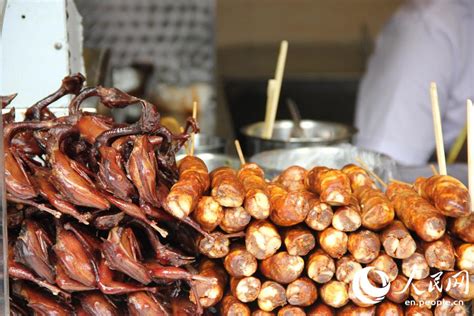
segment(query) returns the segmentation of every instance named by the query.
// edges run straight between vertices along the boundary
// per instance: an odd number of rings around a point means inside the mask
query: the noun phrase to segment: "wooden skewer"
[[[275,89],[276,80],[274,79],[270,79],[268,80],[267,91],[267,97],[266,108],[264,126],[262,130],[262,137],[266,138],[269,133],[271,108],[273,92]]]
[[[195,141],[195,135],[193,132],[191,135],[191,141],[189,155],[192,156],[194,155]],[[193,103],[192,116],[196,121],[197,118],[197,103],[195,100]]]
[[[236,139],[234,143],[235,143],[236,150],[240,160],[241,164],[241,165],[245,165],[246,161],[245,162],[245,158],[243,154],[239,140]]]
[[[363,168],[374,178],[385,188],[387,187],[387,185],[376,173],[372,171],[368,165],[359,157],[356,157],[355,159],[361,166]]]
[[[406,185],[412,186],[410,185],[412,184],[398,180],[391,178],[390,177],[389,181],[395,183]]]
[[[434,164],[430,164],[430,167],[432,171],[433,175],[439,175],[438,171],[435,165]]]
[[[474,201],[474,122],[471,121],[474,119],[473,104],[469,98],[467,101],[467,131],[468,137],[467,135],[468,144],[467,142],[468,160],[468,184],[471,200]],[[471,203],[471,211],[473,211],[474,209],[473,203]]]
[[[278,105],[281,88],[285,66],[288,47],[288,41],[282,41],[280,45],[279,55],[276,68],[275,75],[275,87],[272,94],[270,106],[270,111],[269,124],[268,128],[264,137],[270,139],[272,136],[274,123],[275,121]]]
[[[436,83],[431,81],[430,92],[433,118],[434,130],[436,144],[437,160],[438,160],[439,172],[442,175],[447,175],[446,162],[445,152],[444,147],[442,130],[440,110]]]

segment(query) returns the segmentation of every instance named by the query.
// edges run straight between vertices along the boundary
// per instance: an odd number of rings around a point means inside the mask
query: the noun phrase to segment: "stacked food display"
[[[84,79],[80,74],[65,78],[57,91],[29,108],[23,122],[14,122],[14,109],[3,115],[6,184],[8,205],[10,299],[12,314],[17,315],[195,315],[202,314],[241,315],[468,315],[468,301],[474,298],[474,222],[468,189],[459,181],[445,174],[420,179],[412,184],[392,181],[381,191],[363,163],[349,164],[340,170],[317,166],[309,170],[296,166],[287,169],[274,179],[266,179],[263,169],[252,163],[243,163],[239,171],[223,166],[211,171],[199,157],[188,155],[176,163],[175,155],[198,128],[194,119],[189,119],[183,133],[176,135],[160,124],[160,116],[156,106],[112,88],[83,87]],[[81,103],[91,97],[98,97],[101,103],[112,109],[139,103],[143,108],[141,119],[133,124],[118,124],[110,118],[80,110]],[[48,110],[48,105],[67,94],[73,95],[68,116],[57,117]],[[6,107],[13,97],[2,97],[2,107]]]

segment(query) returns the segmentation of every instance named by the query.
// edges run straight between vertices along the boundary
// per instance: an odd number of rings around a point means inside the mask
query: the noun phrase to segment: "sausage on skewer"
[[[174,216],[180,219],[186,218],[195,208],[204,192],[209,188],[209,183],[210,181],[207,167],[203,161],[197,157],[193,156],[187,156],[179,162],[178,168],[179,174],[179,179],[170,190],[165,203],[165,209]]]
[[[310,191],[319,195],[321,201],[332,206],[348,205],[350,203],[351,195],[351,190],[350,181],[347,175],[341,171],[324,167],[316,167],[311,170],[308,173],[305,180],[306,188]]]
[[[251,216],[257,219],[266,219],[270,213],[270,201],[267,188],[267,184],[264,177],[264,171],[257,165],[253,163],[247,163],[242,166],[237,175],[238,178],[241,182],[245,190],[245,196],[244,207]]]
[[[471,203],[468,189],[464,185],[462,182],[448,175],[435,175],[428,178],[419,177],[414,184],[414,189],[424,198],[431,202],[441,214],[451,217],[461,217],[469,215],[471,211]]]
[[[431,204],[416,193],[409,185],[398,183],[389,183],[386,193],[388,197],[392,202],[398,217],[408,229],[415,231],[418,236],[425,241],[429,242],[439,239],[445,233],[446,225],[446,220]]]
[[[219,167],[211,172],[210,176],[211,178],[211,185],[212,189],[211,194],[218,203],[224,207],[238,207],[242,205],[245,197],[245,191],[244,187],[238,178],[236,172],[232,169],[228,167]]]

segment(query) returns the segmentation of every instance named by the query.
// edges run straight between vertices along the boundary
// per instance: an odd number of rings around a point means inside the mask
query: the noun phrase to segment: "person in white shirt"
[[[466,119],[466,99],[474,97],[474,0],[412,0],[406,2],[396,13],[382,31],[376,43],[375,50],[369,61],[368,68],[360,86],[357,102],[355,123],[360,132],[355,140],[358,146],[379,151],[389,155],[404,165],[420,165],[426,163],[433,152],[435,145],[429,90],[431,81],[437,82],[442,120],[445,148],[449,149],[464,126]]]

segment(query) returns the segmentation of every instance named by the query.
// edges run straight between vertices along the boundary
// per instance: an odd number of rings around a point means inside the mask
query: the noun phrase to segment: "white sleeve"
[[[368,69],[361,83],[357,102],[356,115],[356,126],[360,130],[355,142],[359,146],[376,150],[387,154],[404,164],[412,165],[421,164],[428,160],[435,147],[429,91],[429,87],[431,80],[437,82],[440,102],[442,113],[447,99],[446,90],[449,86],[452,75],[453,44],[447,33],[442,31],[423,13],[412,8],[405,8],[398,12],[383,30],[376,44],[375,51],[369,62]]]

